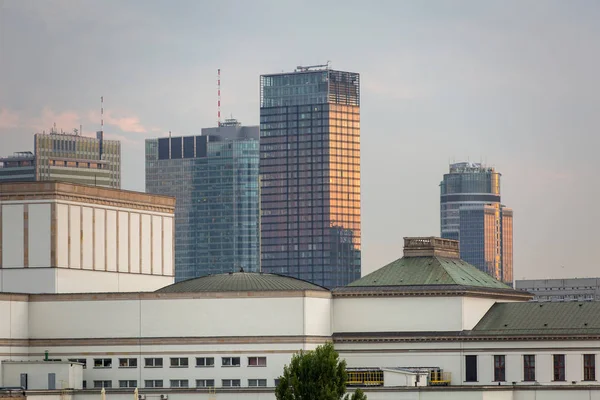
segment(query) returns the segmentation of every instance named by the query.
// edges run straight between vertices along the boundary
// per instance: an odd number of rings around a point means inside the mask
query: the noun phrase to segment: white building
[[[0,294],[0,372],[0,387],[20,386],[24,379],[30,384],[26,395],[45,400],[53,396],[78,400],[98,399],[101,386],[107,388],[107,399],[129,400],[136,386],[143,399],[274,399],[273,386],[294,353],[302,349],[309,350],[330,340],[347,362],[351,385],[364,387],[369,399],[496,399],[501,400],[550,399],[600,399],[600,388],[597,384],[595,362],[600,349],[600,303],[565,303],[541,304],[528,302],[532,295],[509,288],[458,258],[458,242],[435,238],[407,238],[404,257],[343,288],[329,290],[304,281],[278,275],[240,272],[202,277],[170,285],[153,292],[106,293]],[[80,364],[83,372],[80,384],[69,378],[55,390],[47,390],[58,375],[68,376],[67,364],[75,378]],[[48,372],[48,363],[56,363],[57,372]]]
[[[58,182],[0,183],[0,292],[43,293],[150,291],[173,283],[174,233],[173,227],[175,198],[128,191]]]

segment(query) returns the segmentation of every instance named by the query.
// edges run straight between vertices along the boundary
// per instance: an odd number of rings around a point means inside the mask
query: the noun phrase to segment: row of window
[[[189,367],[189,358],[185,357],[172,357],[170,360],[170,367],[175,368],[185,368]],[[221,357],[221,366],[226,367],[241,367],[241,357]],[[138,358],[118,358],[119,368],[138,368]],[[267,362],[266,357],[247,357],[248,363],[246,364],[250,367],[267,367]],[[215,367],[215,357],[196,357],[196,367]],[[144,358],[144,368],[163,368],[163,358]],[[109,358],[93,359],[93,368],[112,368],[113,359]],[[81,363],[85,369],[87,365],[87,359],[69,359],[69,361]]]
[[[170,388],[189,388],[189,380],[185,379],[173,379],[169,381]],[[200,388],[215,387],[215,379],[197,379],[195,388]],[[241,387],[241,379],[221,379],[221,387]],[[144,380],[144,388],[164,388],[164,380]],[[138,380],[118,380],[118,388],[134,388],[138,387]],[[248,387],[267,387],[267,379],[248,379]],[[93,388],[112,388],[112,380],[93,380]],[[86,388],[86,381],[82,387]],[[276,385],[278,380],[274,380]]]
[[[564,354],[555,354],[552,356],[553,362],[553,381],[566,381],[566,366]],[[523,381],[536,381],[536,355],[523,355]],[[595,364],[596,354],[583,354],[583,381],[596,381],[595,368]],[[499,382],[506,381],[506,355],[493,355],[494,365],[494,381]],[[469,355],[465,356],[466,376],[466,382],[474,382],[478,381],[477,370],[477,355]]]

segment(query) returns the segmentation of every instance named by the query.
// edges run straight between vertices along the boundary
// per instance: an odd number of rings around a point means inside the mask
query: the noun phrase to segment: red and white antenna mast
[[[217,103],[218,124],[217,126],[220,127],[221,125],[221,71],[222,70],[218,69],[217,84],[217,96],[218,94]]]

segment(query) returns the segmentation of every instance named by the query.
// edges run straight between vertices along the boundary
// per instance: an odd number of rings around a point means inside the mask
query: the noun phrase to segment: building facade
[[[260,163],[261,185],[261,265],[263,271],[288,275],[329,287],[342,286],[360,277],[361,265],[360,158],[360,87],[359,74],[332,70],[328,68],[299,67],[295,72],[260,76]]]
[[[52,131],[50,134],[40,133],[34,135],[34,153],[28,152],[22,152],[16,153],[12,156],[0,158],[0,182],[33,181],[61,181],[96,186],[115,188],[121,188],[121,149],[119,141],[103,139],[103,132],[97,132],[96,138],[82,136],[77,134],[69,134]]]
[[[146,140],[146,192],[176,197],[175,260],[175,276],[178,281],[206,275],[241,270],[257,272],[260,268],[259,243],[260,239],[259,178],[259,129],[255,126],[243,126],[234,120],[227,120],[220,127],[202,129],[202,135],[196,136],[150,139]]]
[[[449,173],[445,175],[441,184],[440,215],[441,237],[460,241],[461,258],[474,265],[483,271],[506,283],[512,283],[513,279],[513,211],[501,204],[500,187],[500,174],[492,168],[475,163],[464,162],[451,164]]]
[[[515,289],[526,291],[533,295],[533,301],[544,302],[548,301],[553,302],[582,301],[600,301],[600,278],[573,278],[569,279],[544,279],[522,280],[515,280]]]

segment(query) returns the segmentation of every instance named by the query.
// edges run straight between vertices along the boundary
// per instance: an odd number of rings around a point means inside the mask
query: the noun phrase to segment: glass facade
[[[302,279],[327,287],[342,286],[360,278],[361,259],[360,190],[360,87],[358,74],[323,69],[319,70],[261,76],[260,143],[261,203],[261,266],[263,271],[287,275]]]
[[[220,135],[208,135],[172,138],[150,139],[146,141],[146,189],[148,193],[169,195],[176,197],[175,224],[175,280],[179,281],[205,275],[236,271],[242,268],[246,271],[260,271],[259,242],[259,154],[258,127],[254,127],[255,138],[224,139],[226,131],[236,130],[223,127]]]
[[[445,175],[440,185],[441,189],[440,215],[441,221],[441,237],[460,241],[461,258],[503,282],[512,284],[513,278],[513,265],[512,210],[502,206],[500,198],[500,174],[493,169],[469,162],[450,165],[450,172]]]

